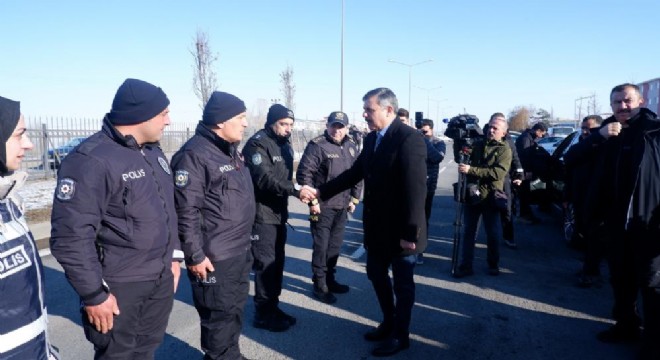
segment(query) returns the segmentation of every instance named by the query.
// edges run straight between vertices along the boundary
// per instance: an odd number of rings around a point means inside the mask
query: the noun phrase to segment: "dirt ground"
[[[51,217],[51,213],[52,207],[45,207],[47,208],[42,208],[30,210],[26,212],[25,216],[28,222],[33,223],[38,223],[43,222],[50,221]]]

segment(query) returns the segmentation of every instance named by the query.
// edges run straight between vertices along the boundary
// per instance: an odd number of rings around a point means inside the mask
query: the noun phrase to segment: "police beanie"
[[[237,97],[231,94],[223,92],[214,91],[204,108],[202,122],[207,125],[216,125],[224,122],[246,111],[246,107],[243,101]]]
[[[6,152],[6,143],[13,133],[20,118],[20,103],[0,96],[0,137],[3,143],[0,147],[0,176],[5,176],[8,172],[6,164],[7,163]]]
[[[170,102],[166,95],[162,89],[142,80],[128,78],[124,82],[117,91],[112,104],[112,109],[107,115],[108,120],[115,125],[129,125],[138,124],[149,120],[159,114],[169,106]]]
[[[295,120],[293,112],[284,106],[280,104],[273,104],[269,109],[267,116],[266,126],[272,125],[274,123],[282,119],[289,118]]]

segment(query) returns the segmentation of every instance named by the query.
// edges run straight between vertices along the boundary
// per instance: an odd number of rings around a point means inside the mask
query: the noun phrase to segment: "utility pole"
[[[575,123],[575,128],[578,128],[582,117],[582,100],[588,99],[592,97],[593,95],[591,96],[586,96],[575,99],[575,114],[576,118]],[[578,104],[579,101],[579,106]]]

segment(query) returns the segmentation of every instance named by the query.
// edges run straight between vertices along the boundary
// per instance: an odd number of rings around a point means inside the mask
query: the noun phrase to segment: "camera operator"
[[[424,140],[427,146],[427,179],[426,177],[427,191],[425,205],[426,223],[428,228],[432,207],[434,197],[437,186],[439,170],[439,165],[444,159],[446,152],[446,146],[445,142],[437,137],[433,136],[433,130],[434,124],[432,120],[428,119],[424,119],[414,125],[419,125],[419,130],[424,136]],[[423,253],[418,253],[416,261],[418,265],[423,264]]]
[[[466,204],[464,213],[465,231],[460,264],[453,276],[457,278],[473,275],[473,266],[474,250],[478,227],[481,219],[483,217],[487,235],[487,260],[489,268],[488,273],[494,276],[499,275],[499,238],[501,234],[499,218],[499,210],[496,205],[495,194],[496,190],[503,191],[505,179],[511,165],[512,152],[508,145],[502,139],[509,128],[503,117],[494,117],[489,123],[489,130],[486,139],[475,141],[468,163],[459,163],[458,170],[461,174],[466,174],[470,200]]]
[[[524,175],[523,170],[517,151],[515,144],[508,131],[507,131],[503,139],[508,145],[512,152],[512,157],[511,166],[504,182],[504,191],[507,197],[506,209],[503,209],[500,213],[504,243],[509,249],[517,249],[517,243],[515,242],[514,233],[513,217],[514,211],[513,207],[514,201],[514,196],[522,183]],[[505,120],[504,114],[500,113],[494,113],[490,119],[499,118]],[[484,125],[484,133],[488,133],[489,124]]]

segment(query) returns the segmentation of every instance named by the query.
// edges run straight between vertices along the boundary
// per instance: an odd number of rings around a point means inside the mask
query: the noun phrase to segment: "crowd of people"
[[[376,342],[373,356],[391,356],[410,347],[411,314],[415,298],[414,266],[423,264],[433,200],[447,144],[433,135],[434,121],[422,118],[411,127],[408,110],[400,109],[395,95],[389,88],[376,88],[363,95],[363,116],[370,131],[366,136],[351,129],[347,114],[335,110],[328,115],[325,133],[308,142],[294,175],[294,155],[289,140],[295,120],[293,111],[278,103],[270,107],[263,129],[252,136],[239,151],[247,123],[245,102],[230,93],[214,91],[192,136],[168,162],[158,144],[169,119],[169,100],[163,89],[142,80],[128,79],[118,88],[101,130],[83,142],[61,162],[53,203],[50,248],[80,300],[84,334],[95,350],[94,359],[151,359],[163,339],[184,263],[199,321],[204,359],[244,359],[238,344],[249,294],[250,272],[254,272],[254,328],[284,333],[299,321],[279,307],[285,265],[289,198],[293,196],[308,205],[312,247],[311,268],[312,296],[329,305],[351,289],[335,276],[348,216],[362,203],[367,276],[373,287],[382,315],[379,325],[364,334],[364,340]],[[639,87],[624,83],[611,91],[612,116],[605,120],[593,115],[583,120],[581,138],[565,155],[566,171],[565,204],[570,203],[575,213],[575,233],[584,241],[584,264],[580,285],[589,286],[600,273],[600,263],[607,258],[614,297],[613,317],[617,324],[596,335],[602,341],[611,343],[641,339],[640,359],[660,359],[660,181],[660,120],[643,106]],[[494,114],[457,169],[466,180],[467,190],[463,212],[464,230],[455,278],[472,277],[475,244],[482,219],[486,231],[488,275],[500,275],[500,243],[516,249],[513,225],[515,192],[520,196],[520,218],[531,224],[539,221],[530,208],[534,184],[540,176],[537,140],[548,130],[538,123],[521,135],[514,144],[508,134],[508,123],[503,113]],[[0,358],[58,359],[59,355],[48,339],[42,265],[15,193],[27,176],[19,170],[24,153],[32,148],[18,102],[0,97],[0,133],[6,145],[0,152],[0,253],[16,265],[0,269],[2,288],[22,288],[15,298],[3,295],[0,317]],[[537,200],[542,211],[550,205],[548,197]]]

